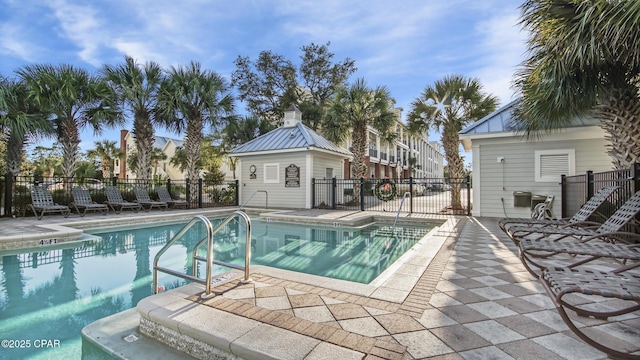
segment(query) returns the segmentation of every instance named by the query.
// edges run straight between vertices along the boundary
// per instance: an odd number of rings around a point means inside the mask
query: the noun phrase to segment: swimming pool
[[[82,358],[82,343],[80,332],[83,327],[96,320],[133,307],[141,299],[151,294],[151,266],[155,255],[166,242],[181,229],[184,222],[147,227],[89,231],[95,238],[80,242],[28,249],[0,252],[0,333],[2,340],[14,341],[9,345],[0,347],[0,358]],[[409,228],[398,225],[395,237],[389,236],[390,225],[377,225],[360,228],[341,228],[275,223],[252,220],[252,264],[272,266],[284,269],[368,283],[431,230],[426,227]],[[244,260],[244,224],[232,223],[216,236],[216,258],[241,265]],[[175,244],[162,258],[161,265],[191,273],[190,253],[203,234],[195,232]],[[181,286],[186,282],[171,276],[160,274],[159,284],[166,288]],[[227,269],[215,268],[214,275]]]

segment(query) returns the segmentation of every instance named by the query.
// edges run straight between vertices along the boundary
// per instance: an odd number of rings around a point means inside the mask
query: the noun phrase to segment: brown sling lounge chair
[[[543,269],[559,264],[563,267],[570,268],[575,268],[599,259],[610,259],[609,267],[616,268],[632,263],[640,262],[640,244],[620,244],[608,242],[607,238],[608,234],[600,234],[577,241],[570,240],[562,241],[556,241],[545,239],[523,239],[520,244],[520,258],[524,266],[533,276],[538,277]],[[640,241],[640,234],[626,233],[629,238],[634,238]]]
[[[585,264],[599,258],[607,258],[616,259],[624,264],[631,262],[640,261],[640,244],[626,245],[630,241],[640,242],[640,234],[621,231],[623,227],[635,217],[640,211],[640,190],[624,204],[604,223],[595,230],[583,228],[565,227],[561,228],[541,227],[529,228],[518,241],[520,250],[520,258],[523,264],[532,275],[538,276],[540,270],[555,265],[553,261],[564,256],[563,265],[571,268]],[[575,258],[583,255],[587,258]],[[514,230],[514,237],[519,232]]]
[[[597,227],[587,222],[587,226],[579,226],[581,223],[575,223],[571,226],[557,227],[559,226],[513,226],[509,230],[516,245],[521,239],[528,238],[532,239],[539,238],[537,239],[553,236],[555,240],[559,240],[563,238],[572,237],[576,239],[601,234],[608,234],[613,237],[618,232],[622,231],[623,227],[629,222],[638,224],[634,217],[640,212],[640,190],[629,199],[604,222]]]
[[[624,346],[624,339],[606,342],[598,338],[597,332],[585,332],[580,329],[583,325],[579,322],[575,323],[575,316],[567,311],[574,311],[580,316],[586,317],[591,316],[602,321],[607,320],[611,323],[625,319],[621,316],[640,310],[640,276],[637,272],[627,271],[639,265],[638,263],[634,266],[625,268],[610,272],[604,272],[587,268],[573,269],[558,267],[547,268],[543,271],[540,279],[546,291],[554,303],[557,310],[565,323],[573,332],[587,343],[604,352],[613,358],[626,359],[640,359],[640,355],[633,349],[637,350],[637,343]],[[630,337],[637,332],[636,328],[626,329],[630,324],[618,323],[619,331],[628,331]],[[601,302],[602,298],[610,301]],[[608,319],[611,317],[618,317],[617,319]],[[575,293],[581,295],[576,297]]]
[[[614,192],[618,190],[618,186],[603,187],[595,193],[580,209],[579,211],[570,218],[566,219],[546,219],[518,218],[503,218],[499,220],[499,226],[509,237],[513,239],[512,232],[509,228],[523,226],[570,226],[574,224],[579,225],[591,224],[592,225],[599,225],[599,223],[589,222],[588,220],[592,215],[596,214],[598,210]]]

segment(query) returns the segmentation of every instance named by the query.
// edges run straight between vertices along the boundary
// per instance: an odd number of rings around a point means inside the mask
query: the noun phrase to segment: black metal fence
[[[195,180],[195,186],[191,186],[192,182],[188,179],[182,180],[163,180],[119,179],[115,178],[99,180],[94,179],[38,177],[28,176],[5,176],[1,178],[0,188],[1,192],[0,198],[2,209],[2,216],[31,216],[26,210],[31,201],[30,189],[34,186],[42,186],[49,190],[55,202],[62,205],[69,205],[73,200],[71,189],[75,186],[82,186],[89,190],[93,201],[100,203],[106,202],[105,185],[111,185],[117,187],[126,201],[135,201],[134,186],[140,186],[147,188],[152,199],[158,199],[157,193],[155,189],[159,186],[166,186],[174,199],[188,200],[189,208],[205,208],[238,205],[237,180],[213,183],[202,179]]]
[[[596,173],[589,171],[584,174],[572,176],[562,176],[561,184],[562,200],[562,217],[569,217],[576,213],[580,208],[595,192],[604,187],[609,186],[620,186],[619,190],[615,192],[599,210],[599,219],[592,219],[601,222],[610,216],[633,195],[640,190],[640,163],[636,163],[629,169],[618,170]],[[629,224],[624,230],[637,233],[640,229],[633,224]],[[640,215],[636,218],[640,225]]]
[[[314,179],[312,181],[312,207],[328,209],[383,211],[397,212],[402,203],[401,211],[412,213],[471,215],[471,183],[469,178],[457,179],[429,178],[417,179],[413,178],[401,179],[336,179]],[[457,191],[457,206],[453,206],[453,199]],[[407,194],[403,204],[402,199]]]

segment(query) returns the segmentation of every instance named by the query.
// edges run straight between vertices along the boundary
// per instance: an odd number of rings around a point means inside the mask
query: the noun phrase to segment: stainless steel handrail
[[[247,283],[252,281],[250,278],[249,273],[251,254],[251,220],[247,214],[239,210],[237,210],[221,222],[213,231],[214,234],[221,230],[236,217],[236,215],[241,217],[245,220],[246,228],[247,226],[246,235],[245,266],[241,266],[213,259],[213,242],[209,247],[209,239],[204,239],[195,245],[193,252],[193,259],[196,260],[206,261],[210,263],[240,270],[244,270],[244,275],[243,282]],[[197,255],[197,250],[207,241],[207,259]],[[194,266],[194,277],[197,269]],[[211,262],[209,259],[209,255],[211,255]]]
[[[392,234],[395,234],[395,230],[400,213],[407,195],[411,196],[411,193],[409,192],[405,192],[402,197],[401,202],[396,215],[391,231]]]
[[[256,190],[249,198],[240,205],[239,209],[242,210],[245,206],[256,194],[260,192],[264,192],[266,196],[265,205],[265,209],[268,209],[268,192],[265,190]]]
[[[251,223],[249,218],[243,211],[236,211],[223,221],[214,229],[209,219],[202,215],[197,215],[161,248],[154,258],[153,287],[152,291],[155,295],[158,291],[158,271],[159,271],[205,285],[205,293],[201,296],[205,298],[214,296],[211,291],[212,269],[214,264],[220,265],[237,269],[244,270],[244,278],[243,282],[250,282],[249,272],[251,253]],[[246,237],[245,265],[244,267],[220,261],[215,261],[213,253],[214,235],[219,231],[227,224],[237,216],[241,216],[245,221],[247,226]],[[207,231],[207,236],[195,246],[193,253],[193,258],[194,262],[192,276],[184,273],[160,266],[158,264],[161,256],[197,222],[203,222]],[[207,265],[206,270],[205,279],[197,278],[197,264],[196,260],[205,261]],[[207,242],[207,257],[204,258],[197,255],[197,251],[203,242]]]

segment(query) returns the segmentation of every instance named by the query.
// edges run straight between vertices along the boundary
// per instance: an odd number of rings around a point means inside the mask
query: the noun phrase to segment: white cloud
[[[515,10],[504,12],[484,21],[478,23],[476,27],[477,31],[483,34],[483,40],[480,46],[485,49],[480,66],[474,71],[474,75],[479,77],[487,91],[499,97],[503,105],[513,100],[515,91],[511,88],[513,76],[519,64],[525,59],[526,51],[526,34],[517,24],[519,20]]]
[[[159,63],[165,63],[167,60],[163,54],[151,50],[148,43],[140,41],[127,41],[123,39],[115,40],[115,41],[110,45],[123,55],[129,55],[139,63],[143,63],[151,61]],[[117,60],[122,62],[122,57]]]
[[[102,64],[102,59],[99,58],[98,50],[104,44],[104,30],[108,25],[103,23],[97,9],[87,5],[74,5],[65,0],[53,0],[48,3],[59,23],[62,31],[60,35],[67,38],[75,43],[80,49],[78,55],[84,61],[92,65],[97,67]]]
[[[26,61],[35,61],[34,51],[38,49],[34,44],[30,44],[27,40],[22,37],[23,33],[21,27],[15,24],[6,24],[0,27],[0,32],[2,35],[0,38],[0,53],[17,57]]]

